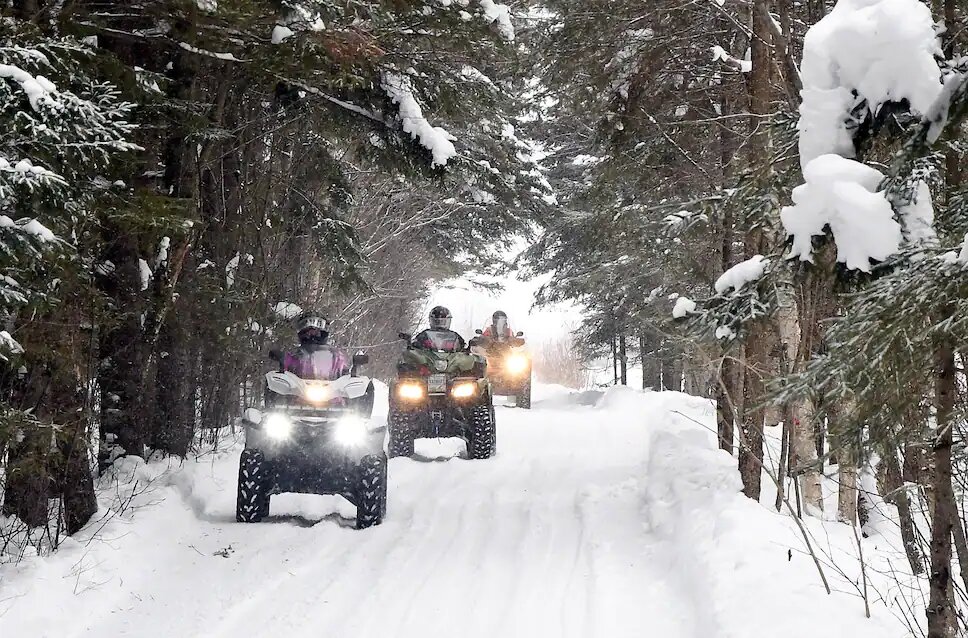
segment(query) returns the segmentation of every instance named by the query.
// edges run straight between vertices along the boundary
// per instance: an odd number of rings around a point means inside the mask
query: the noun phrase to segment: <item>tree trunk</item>
[[[816,422],[815,410],[812,402],[808,400],[794,402],[791,410],[793,420],[791,472],[797,478],[806,513],[816,517],[822,517],[824,507],[821,485],[822,465],[817,457],[812,424]]]
[[[657,390],[661,389],[661,363],[659,359],[654,336],[651,332],[647,332],[647,328],[643,328],[639,335],[639,352],[642,369],[642,390],[650,388]]]
[[[613,385],[617,386],[619,382],[618,361],[618,349],[616,337],[613,335],[611,342],[612,361],[613,367]]]
[[[745,345],[746,354],[744,387],[743,440],[739,452],[739,467],[745,494],[752,499],[759,500],[763,454],[763,433],[765,413],[761,403],[764,396],[764,375],[769,354],[768,325],[764,319],[751,322]],[[771,112],[771,42],[772,38],[768,11],[757,9],[757,5],[765,5],[765,0],[755,0],[751,13],[752,31],[751,54],[752,68],[749,74],[749,86],[751,118],[750,163],[753,167],[766,166],[770,159],[770,136],[765,117]],[[765,253],[766,231],[760,224],[747,229],[744,245],[745,258]]]
[[[5,470],[4,493],[2,513],[6,516],[16,516],[30,527],[40,527],[47,523],[50,476],[48,469],[51,429],[46,427],[26,427],[24,431],[25,437],[22,441],[9,444]]]
[[[623,386],[628,386],[627,366],[628,364],[626,338],[624,332],[619,335],[618,355],[620,370],[620,381]]]
[[[782,427],[780,456],[778,462],[777,477],[778,481],[777,490],[777,495],[775,501],[775,508],[778,512],[782,510],[787,480],[789,473],[790,443],[792,424],[790,407],[788,404],[784,413]]]
[[[933,486],[936,495],[934,511],[932,517],[930,551],[931,557],[929,606],[926,611],[928,622],[928,638],[952,638],[957,635],[957,615],[953,599],[953,580],[951,575],[953,526],[958,516],[952,484],[953,411],[956,394],[956,380],[954,350],[949,344],[941,344],[935,354],[935,404],[937,416],[937,431],[932,450],[933,464]]]
[[[735,361],[728,353],[722,360],[719,372],[719,386],[717,390],[717,424],[719,448],[732,454],[734,445],[734,431],[736,422],[735,403],[738,397],[735,391],[736,365]]]
[[[738,459],[744,494],[753,500],[758,500],[760,495],[762,470],[764,454],[763,446],[764,430],[764,408],[756,403],[762,399],[764,386],[762,378],[762,366],[766,354],[761,350],[765,341],[752,330],[746,344],[746,361],[744,387],[745,408],[742,422],[743,432]]]
[[[849,525],[856,525],[858,514],[858,472],[855,462],[855,455],[842,449],[839,468],[838,510],[838,520]]]
[[[924,572],[923,556],[920,547],[917,530],[913,519],[909,496],[902,475],[901,466],[896,455],[891,455],[881,460],[877,472],[880,492],[884,495],[885,502],[895,505],[898,511],[901,536],[907,558],[913,574],[919,575]]]
[[[60,455],[59,464],[59,480],[63,502],[63,511],[66,534],[72,535],[79,531],[94,516],[98,508],[96,493],[94,487],[92,468],[92,461],[89,448],[88,428],[83,420],[78,421],[65,427],[61,435],[64,440],[59,446]]]

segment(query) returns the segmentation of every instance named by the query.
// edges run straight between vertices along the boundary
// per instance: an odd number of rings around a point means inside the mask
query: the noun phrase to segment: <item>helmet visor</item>
[[[327,320],[321,317],[313,316],[310,316],[299,319],[297,327],[301,334],[304,329],[314,328],[325,331],[327,328],[328,324]]]
[[[298,334],[299,341],[305,343],[324,343],[328,334],[325,330],[317,327],[306,327],[299,331]]]
[[[429,321],[431,329],[444,330],[449,330],[451,325],[451,317],[437,317],[431,316]]]

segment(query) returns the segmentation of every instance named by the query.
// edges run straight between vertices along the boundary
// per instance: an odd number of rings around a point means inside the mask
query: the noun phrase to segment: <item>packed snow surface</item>
[[[782,208],[781,220],[787,234],[794,238],[790,256],[812,262],[812,236],[823,234],[825,227],[829,226],[837,244],[837,259],[851,269],[870,271],[871,260],[883,260],[898,251],[902,238],[901,226],[894,218],[894,211],[882,192],[876,191],[884,176],[876,169],[856,161],[833,154],[827,154],[813,159],[804,169],[805,183],[795,188],[792,193],[793,205]]]
[[[737,264],[726,270],[717,280],[714,285],[715,291],[720,295],[732,289],[737,291],[749,283],[755,282],[761,278],[770,261],[761,255],[754,255],[753,257]]]
[[[815,158],[830,152],[853,158],[854,150],[848,126],[853,108],[865,99],[869,112],[874,113],[886,102],[907,99],[915,111],[926,114],[942,90],[941,75],[935,56],[941,54],[929,6],[917,0],[839,0],[827,15],[809,29],[805,37],[802,69],[803,88],[799,123],[801,164],[804,168]]]
[[[418,440],[417,457],[390,460],[388,516],[383,525],[363,531],[352,530],[353,507],[338,497],[276,495],[267,522],[245,525],[234,521],[239,448],[233,444],[180,465],[128,459],[120,464],[117,491],[126,496],[137,478],[137,492],[124,515],[96,521],[50,557],[29,556],[19,565],[0,566],[0,636],[122,638],[279,636],[400,637],[511,637],[814,638],[819,635],[869,638],[904,635],[904,628],[882,605],[873,602],[873,619],[865,620],[861,600],[848,594],[825,595],[789,519],[742,497],[734,459],[715,447],[715,413],[712,403],[680,394],[616,390],[578,392],[537,386],[533,411],[498,407],[498,456],[486,461],[465,461],[460,440]],[[849,536],[849,527],[821,531],[831,544]],[[836,590],[851,591],[851,583],[830,572]]]

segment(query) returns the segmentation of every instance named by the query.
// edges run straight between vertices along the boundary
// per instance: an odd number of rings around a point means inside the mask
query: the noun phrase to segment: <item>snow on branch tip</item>
[[[408,77],[394,72],[386,71],[383,75],[382,87],[387,94],[398,107],[403,130],[432,153],[432,166],[445,166],[449,160],[458,153],[452,141],[457,139],[441,127],[433,126],[424,116],[421,108],[414,95],[411,83]]]

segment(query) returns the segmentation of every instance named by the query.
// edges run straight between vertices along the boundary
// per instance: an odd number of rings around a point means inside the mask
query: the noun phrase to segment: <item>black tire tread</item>
[[[357,510],[356,529],[364,529],[382,523],[386,512],[387,490],[387,457],[381,454],[365,456],[360,462],[360,479],[356,494]]]
[[[488,402],[475,406],[471,411],[471,431],[467,446],[468,459],[481,460],[490,458],[496,452],[496,425],[493,415],[492,405]]]
[[[414,443],[413,428],[414,414],[403,412],[391,409],[388,419],[388,428],[389,432],[388,443],[388,457],[393,458],[402,456],[411,457],[414,453]]]
[[[530,379],[521,389],[515,398],[515,407],[526,409],[531,409],[531,397],[532,385]]]
[[[268,492],[268,468],[263,454],[256,450],[243,450],[240,460],[237,501],[236,521],[246,523],[256,523],[268,516],[270,496]]]

